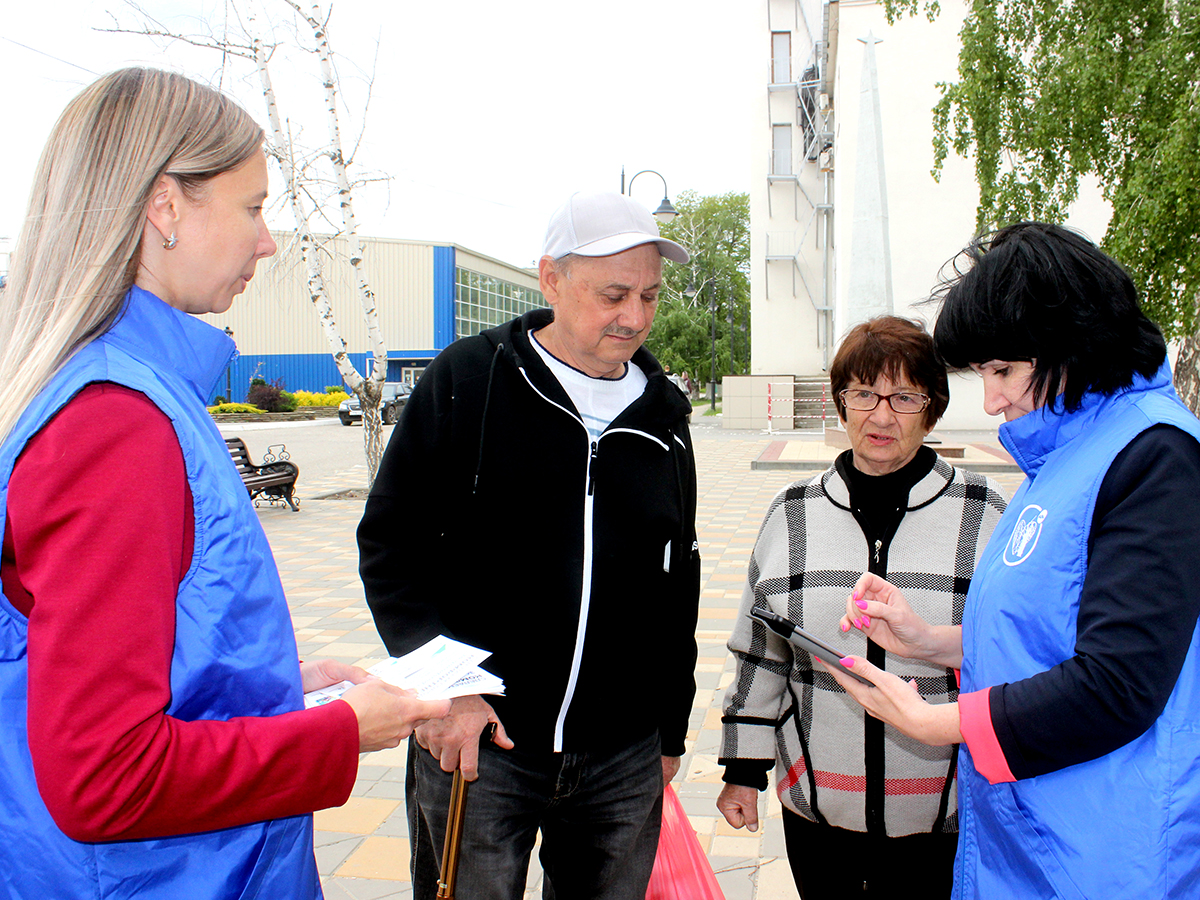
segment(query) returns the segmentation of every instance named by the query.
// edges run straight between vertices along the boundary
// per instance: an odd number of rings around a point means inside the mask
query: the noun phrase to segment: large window
[[[528,311],[544,307],[545,303],[542,292],[458,267],[456,272],[455,323],[455,338],[477,334],[488,328],[501,324]]]

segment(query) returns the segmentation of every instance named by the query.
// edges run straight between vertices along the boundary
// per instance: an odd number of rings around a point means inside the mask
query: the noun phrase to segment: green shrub
[[[325,393],[330,394],[347,394],[344,385],[338,384],[336,385],[330,385],[325,387]]]
[[[290,412],[295,411],[298,405],[296,398],[289,392],[282,390],[280,392],[280,401],[275,411],[280,412]]]

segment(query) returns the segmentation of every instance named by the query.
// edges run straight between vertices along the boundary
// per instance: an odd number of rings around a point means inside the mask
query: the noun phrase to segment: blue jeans
[[[544,900],[643,900],[656,853],[660,827],[663,789],[659,738],[657,734],[610,754],[526,754],[485,745],[480,749],[479,778],[469,786],[455,895],[466,900],[522,900],[531,850],[539,827],[543,835],[539,857],[544,874]],[[412,855],[411,867],[415,900],[435,900],[452,779],[429,753],[411,739],[406,794]]]

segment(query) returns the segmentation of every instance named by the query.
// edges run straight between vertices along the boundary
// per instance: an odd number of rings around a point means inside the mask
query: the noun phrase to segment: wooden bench
[[[225,438],[225,443],[255,506],[259,506],[261,498],[270,504],[285,503],[294,511],[298,511],[298,499],[294,497],[294,489],[298,476],[298,466],[289,461],[289,456],[284,445],[271,445],[263,456],[263,465],[255,465],[250,458],[248,450],[243,440],[236,438]]]

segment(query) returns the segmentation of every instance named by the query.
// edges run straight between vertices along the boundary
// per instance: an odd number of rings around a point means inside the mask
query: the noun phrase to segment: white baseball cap
[[[646,243],[656,243],[662,257],[684,264],[690,258],[687,250],[676,242],[660,237],[658,226],[647,209],[626,195],[608,192],[576,192],[551,217],[545,238],[544,254],[556,260],[571,254],[589,257],[609,256]]]

